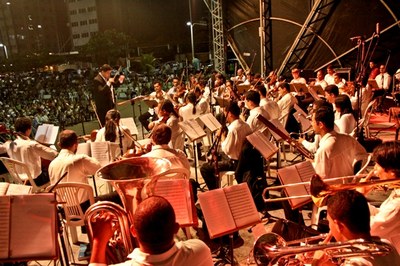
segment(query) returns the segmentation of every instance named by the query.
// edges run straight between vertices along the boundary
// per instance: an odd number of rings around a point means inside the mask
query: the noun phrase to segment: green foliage
[[[143,54],[140,56],[140,60],[141,70],[145,73],[150,74],[154,71],[156,62],[156,58],[152,55],[154,54]]]
[[[118,32],[114,30],[107,30],[103,32],[99,32],[90,38],[89,42],[85,46],[81,47],[80,52],[92,56],[93,62],[99,65],[106,63],[113,65],[117,61],[119,57],[126,57],[129,51],[129,47],[133,42],[132,38],[124,33]]]

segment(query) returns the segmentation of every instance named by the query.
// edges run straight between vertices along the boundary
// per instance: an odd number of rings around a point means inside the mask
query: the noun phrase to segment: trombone
[[[346,242],[327,243],[302,246],[289,246],[295,243],[285,241],[282,237],[274,233],[268,233],[259,237],[256,241],[253,247],[253,256],[257,265],[300,265],[300,261],[294,257],[295,255],[308,253],[320,250],[324,251],[332,259],[343,259],[353,257],[361,257],[384,256],[392,252],[392,246],[381,241],[368,241],[364,239],[360,239],[350,240]],[[315,236],[313,240],[314,240],[320,236]],[[301,240],[308,240],[306,238]]]
[[[400,179],[397,178],[395,179],[382,180],[356,183],[354,181],[364,177],[367,175],[358,175],[341,177],[333,178],[322,180],[319,175],[314,175],[310,181],[290,184],[279,186],[265,188],[262,196],[265,203],[281,201],[295,199],[308,198],[312,197],[315,204],[319,206],[323,202],[326,197],[335,193],[339,191],[374,186],[372,187],[379,186],[391,185],[391,187],[395,187],[395,184],[400,183]],[[309,185],[311,194],[309,195],[302,195],[285,197],[273,199],[266,198],[266,195],[269,190],[299,186],[302,185],[306,186]],[[346,180],[351,178],[353,183],[341,184],[334,184],[330,185],[326,183],[339,180]]]

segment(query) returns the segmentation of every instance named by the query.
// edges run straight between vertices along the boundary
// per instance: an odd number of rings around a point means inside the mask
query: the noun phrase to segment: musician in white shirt
[[[278,102],[277,102],[281,112],[280,122],[285,126],[288,119],[289,114],[294,105],[297,101],[295,97],[290,93],[290,86],[287,82],[283,82],[278,85],[279,98]]]
[[[121,156],[129,149],[133,146],[133,140],[130,131],[127,127],[119,125],[120,118],[120,114],[118,110],[112,109],[107,112],[105,120],[105,126],[99,130],[96,136],[96,142],[100,142],[109,141],[121,145],[116,154],[116,157]],[[122,150],[122,155],[121,153]]]
[[[315,155],[314,164],[315,171],[323,178],[329,178],[352,175],[354,174],[354,164],[360,160],[366,160],[367,156],[366,151],[356,139],[348,135],[338,133],[334,131],[334,114],[331,108],[323,106],[315,111],[312,117],[312,125],[315,133],[321,135],[319,146]]]
[[[157,81],[153,83],[154,89],[154,91],[148,96],[149,100],[155,100],[159,104],[166,99],[166,93],[162,90],[162,86],[160,82],[158,81]],[[157,107],[155,108],[149,108],[148,112],[145,113],[139,116],[139,120],[143,126],[147,131],[151,131],[150,130],[148,126],[150,121],[148,120],[151,118],[154,120],[158,119],[157,118],[158,109]]]
[[[292,76],[293,78],[290,83],[297,83],[306,84],[306,80],[302,77],[300,77],[300,70],[296,68],[295,68],[291,70]]]
[[[357,124],[352,107],[350,99],[347,95],[343,94],[336,96],[335,100],[336,112],[340,113],[339,114],[339,118],[335,120],[335,123],[339,129],[339,133],[347,134],[351,134],[354,130],[355,129]]]
[[[258,115],[261,115],[268,120],[270,120],[271,119],[269,114],[265,109],[260,107],[259,105],[260,101],[260,95],[257,91],[253,90],[250,90],[246,93],[245,98],[245,102],[246,108],[250,110],[250,114],[246,121],[246,122],[250,127],[253,132],[257,131],[258,130],[262,131],[266,129],[268,129],[267,128],[264,123],[263,123],[258,119],[257,118]]]
[[[330,85],[334,84],[334,74],[335,72],[332,65],[328,65],[327,69],[327,73],[324,78],[328,85]]]
[[[377,84],[379,89],[387,91],[390,89],[391,81],[392,78],[391,77],[386,71],[386,69],[385,65],[380,65],[379,70],[380,70],[380,74],[376,76],[375,81],[376,79]]]
[[[389,197],[378,208],[371,205],[369,206],[371,214],[371,233],[378,236],[389,240],[396,246],[396,250],[400,252],[400,225],[399,221],[400,217],[400,188],[394,188]],[[385,142],[375,148],[374,153],[373,153],[375,162],[374,171],[371,171],[368,176],[359,182],[366,182],[370,181],[371,177],[377,176],[381,180],[388,180],[400,178],[400,143],[396,141],[389,142]],[[359,191],[366,195],[371,191],[372,187],[365,188],[358,188]]]

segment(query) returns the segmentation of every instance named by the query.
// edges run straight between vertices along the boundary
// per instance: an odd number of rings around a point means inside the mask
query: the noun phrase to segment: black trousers
[[[150,131],[148,127],[149,123],[150,123],[149,120],[151,118],[153,118],[153,120],[157,120],[158,117],[157,114],[152,115],[150,112],[147,112],[139,116],[139,118],[138,118],[140,122],[147,131]]]
[[[219,179],[216,175],[215,163],[213,162],[207,162],[202,165],[200,169],[201,174],[209,190],[215,189],[219,187]],[[218,161],[218,172],[223,171],[235,171],[237,166],[237,160],[233,160],[229,159],[225,154],[222,159]]]

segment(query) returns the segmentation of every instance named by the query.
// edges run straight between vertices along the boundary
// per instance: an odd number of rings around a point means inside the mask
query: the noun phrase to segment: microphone
[[[376,35],[379,36],[380,34],[380,27],[379,23],[380,22],[376,23]]]

